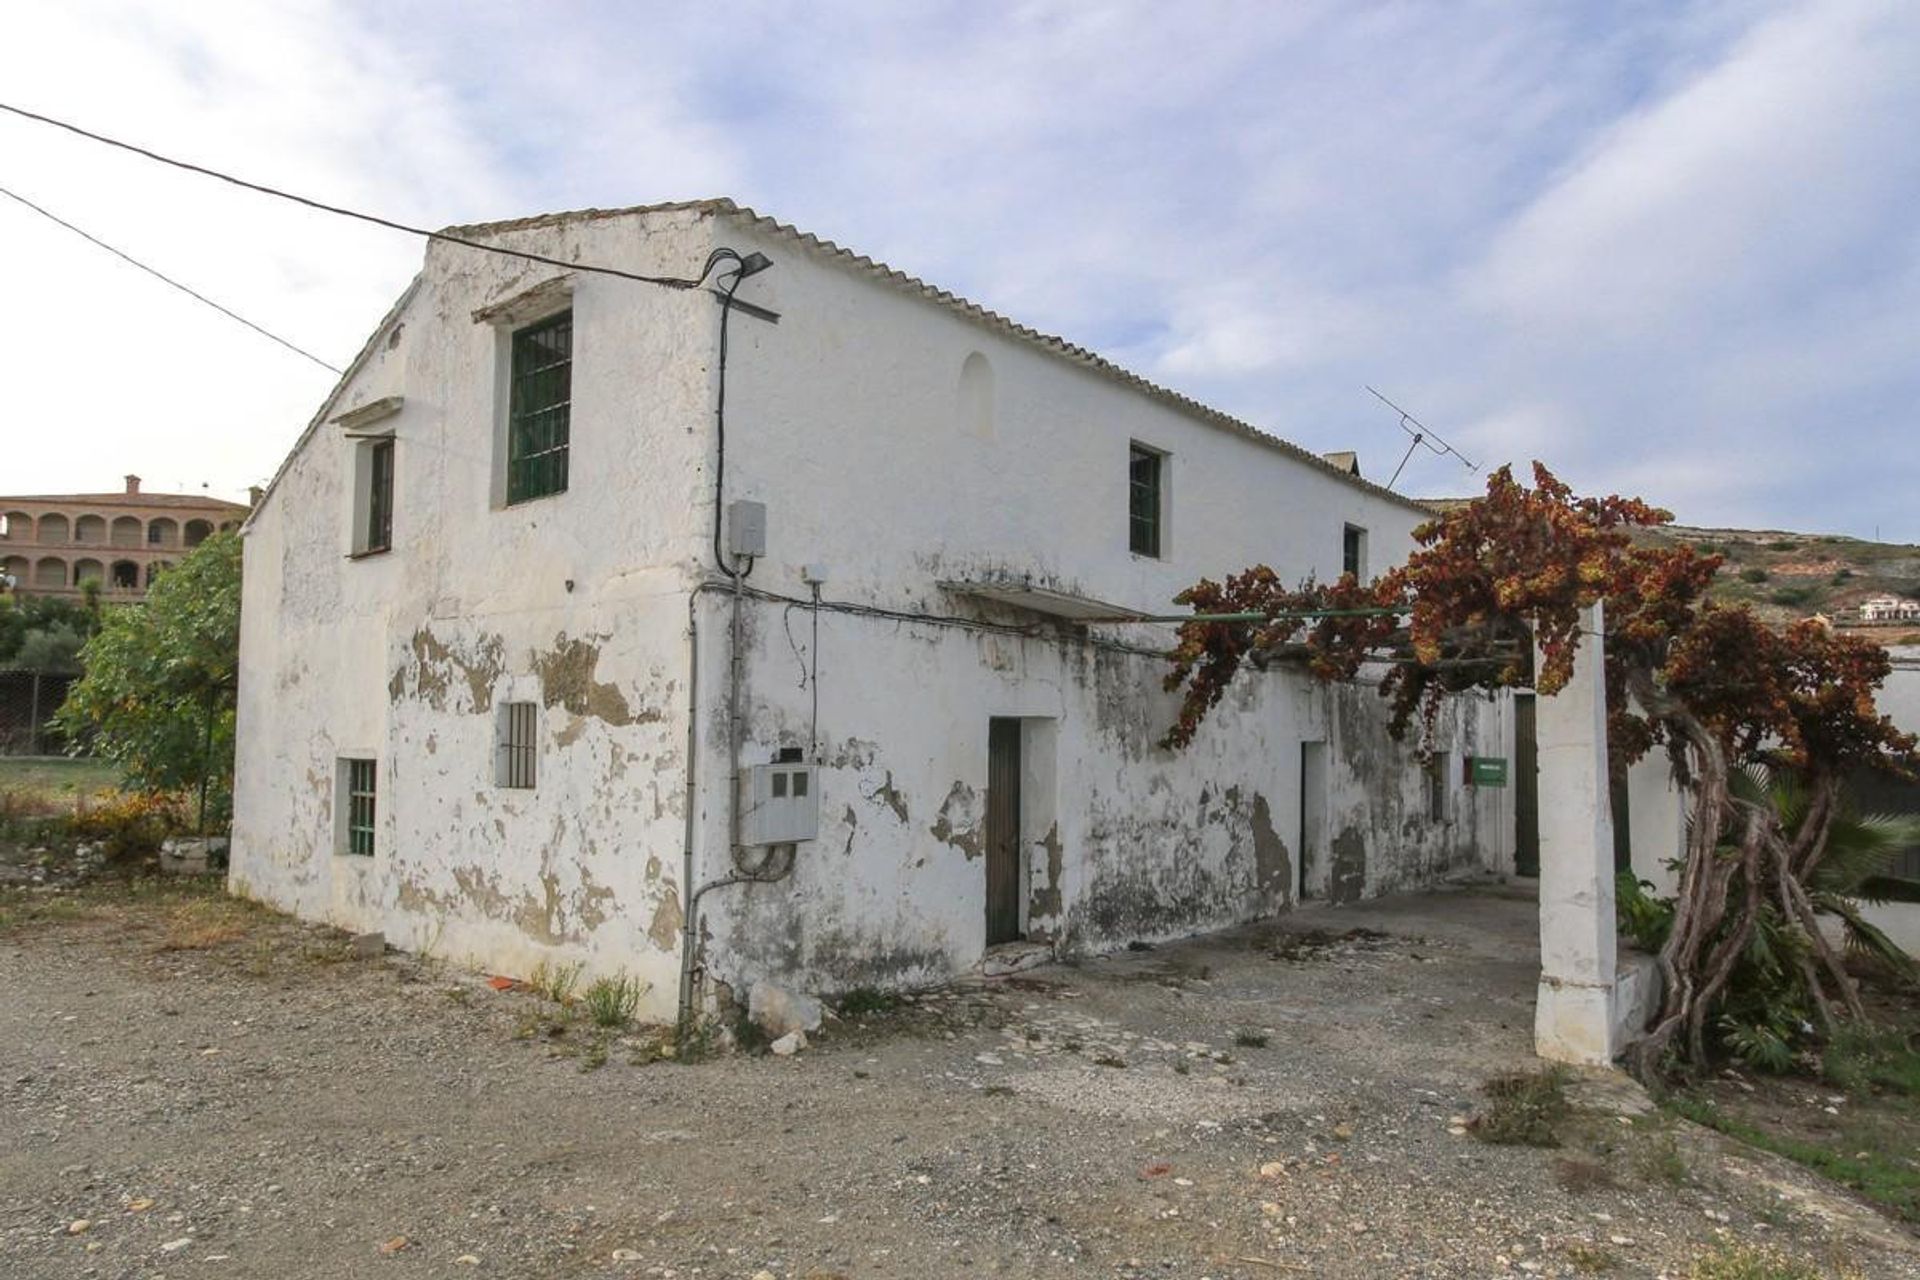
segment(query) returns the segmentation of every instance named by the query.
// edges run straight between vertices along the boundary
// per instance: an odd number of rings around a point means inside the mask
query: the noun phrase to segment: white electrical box
[[[727,549],[731,555],[760,558],[766,556],[767,538],[766,520],[767,510],[764,503],[741,499],[729,504],[727,514]]]
[[[818,830],[819,800],[815,765],[795,762],[752,765],[744,784],[741,842],[746,845],[766,845],[796,843],[816,839]]]

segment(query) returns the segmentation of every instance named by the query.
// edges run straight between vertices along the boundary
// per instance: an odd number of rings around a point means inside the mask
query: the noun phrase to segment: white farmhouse
[[[1920,621],[1920,602],[1891,595],[1869,597],[1859,605],[1861,621],[1868,623],[1890,623],[1906,621]]]
[[[814,991],[935,983],[980,965],[990,948],[1019,941],[1067,954],[1211,929],[1277,912],[1304,897],[1349,899],[1512,864],[1516,789],[1465,786],[1467,758],[1510,755],[1514,703],[1463,698],[1443,716],[1432,766],[1388,738],[1380,699],[1280,672],[1244,676],[1187,752],[1159,748],[1176,704],[1162,689],[1170,625],[1113,620],[1168,613],[1183,586],[1264,561],[1287,579],[1375,571],[1407,555],[1423,509],[1317,457],[964,300],[723,200],[533,218],[448,233],[548,262],[441,241],[318,413],[248,523],[232,888],[284,908],[497,972],[524,975],[543,958],[644,978],[650,1016],[721,1000],[763,978]],[[724,249],[699,288],[669,288],[629,276],[694,277]]]

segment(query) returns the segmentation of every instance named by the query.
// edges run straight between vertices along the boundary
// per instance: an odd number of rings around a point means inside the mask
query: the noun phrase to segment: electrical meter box
[[[736,556],[765,557],[767,549],[767,509],[764,503],[750,500],[736,500],[728,505],[726,527],[728,552]]]
[[[817,836],[819,812],[816,765],[790,762],[755,765],[749,768],[744,787],[741,840],[746,845],[787,844],[813,840]]]

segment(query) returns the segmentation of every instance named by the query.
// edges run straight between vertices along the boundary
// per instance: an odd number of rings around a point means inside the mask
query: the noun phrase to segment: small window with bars
[[[530,790],[537,785],[537,748],[536,743],[538,704],[533,702],[508,702],[502,706],[499,716],[499,733],[496,754],[496,786]]]
[[[351,855],[372,857],[375,852],[377,762],[372,759],[349,758],[341,761],[342,812],[342,828],[341,851]]]
[[[572,314],[570,310],[513,332],[511,336],[511,362],[507,435],[506,500],[511,504],[562,492],[568,488],[572,341]]]
[[[1133,445],[1130,452],[1129,497],[1129,546],[1134,554],[1158,558],[1162,553],[1162,535],[1164,454],[1139,445]]]

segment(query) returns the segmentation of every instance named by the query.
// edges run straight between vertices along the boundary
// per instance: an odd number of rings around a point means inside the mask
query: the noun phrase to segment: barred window
[[[1367,581],[1367,529],[1349,524],[1344,526],[1342,573],[1351,575],[1361,582]]]
[[[343,829],[342,851],[348,854],[371,857],[375,852],[376,780],[376,761],[369,759],[346,759],[342,761]]]
[[[513,504],[567,490],[570,432],[572,314],[570,310],[513,332],[511,339],[510,399],[508,423],[507,502]]]
[[[536,741],[538,704],[531,702],[510,702],[503,705],[499,717],[499,731],[496,754],[496,785],[509,788],[532,789],[537,785],[537,756]]]

